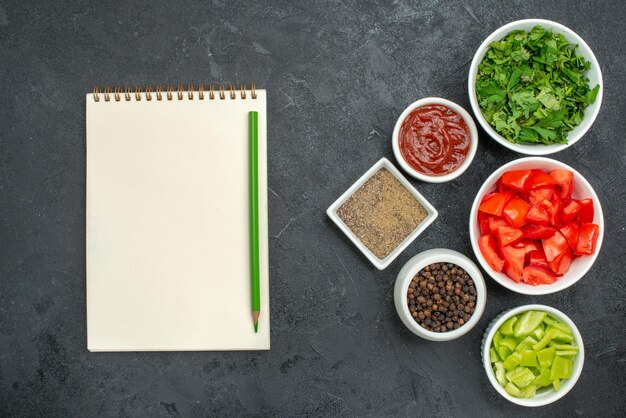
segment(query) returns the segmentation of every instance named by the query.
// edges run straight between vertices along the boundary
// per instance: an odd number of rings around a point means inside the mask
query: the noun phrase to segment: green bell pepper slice
[[[530,335],[543,321],[547,315],[547,313],[542,311],[525,311],[515,323],[513,329],[513,333],[516,337],[520,337]]]
[[[520,398],[522,395],[522,391],[518,388],[511,382],[508,382],[504,388],[507,393],[512,396]]]
[[[518,317],[517,316],[513,316],[504,322],[499,329],[499,332],[506,336],[513,335],[513,326],[518,319]]]
[[[505,376],[510,382],[514,383],[516,387],[522,389],[531,384],[536,377],[528,368],[519,366],[514,369],[508,372]]]
[[[512,351],[510,350],[506,347],[501,346],[497,351],[500,358],[500,359],[504,359],[503,360],[509,357]]]
[[[541,368],[548,368],[551,366],[555,356],[556,350],[553,346],[542,350],[537,351],[536,354],[539,364]]]
[[[559,320],[548,315],[543,321],[546,325],[558,329],[563,332],[571,335],[572,334],[571,330],[568,325],[560,321]]]
[[[509,381],[504,388],[506,392],[512,396],[519,398],[532,398],[535,394],[537,387],[533,385],[528,386],[523,389],[519,389],[516,385]]]
[[[490,362],[493,363],[498,362],[500,359],[494,347],[491,347],[489,352],[490,356]]]
[[[578,347],[576,345],[572,344],[560,344],[556,341],[552,341],[548,346],[553,347],[557,350],[572,350],[577,352],[578,351]]]
[[[509,349],[511,351],[515,351],[516,347],[518,343],[515,339],[510,337],[505,337],[507,338],[503,338],[500,342],[500,347],[505,347]]]
[[[530,385],[526,387],[521,391],[522,393],[522,398],[530,398],[534,397],[536,392],[537,386],[533,385]]]
[[[570,357],[574,356],[579,352],[576,350],[557,350],[555,354],[557,355],[555,356],[566,357]]]
[[[520,352],[522,356],[522,358],[520,364],[521,366],[530,367],[539,367],[539,365],[536,352],[531,350],[521,350]]]
[[[503,364],[504,368],[508,371],[510,371],[516,368],[519,364],[521,362],[522,356],[519,352],[513,352],[504,360]]]
[[[552,380],[557,379],[567,379],[571,377],[571,373],[572,369],[573,361],[559,356],[555,356],[550,372],[550,377]]]
[[[550,369],[548,368],[544,368],[546,369],[542,369],[540,374],[533,380],[532,385],[535,385],[540,387],[544,387],[548,386],[552,384],[552,382],[550,378]]]
[[[493,339],[493,346],[494,346],[496,350],[498,350],[500,345],[500,341],[502,340],[502,336],[500,332],[499,331],[495,333]]]
[[[523,340],[516,346],[514,351],[531,350],[532,350],[532,348],[538,341],[533,338],[534,337],[528,336]]]
[[[539,340],[545,335],[545,328],[544,324],[540,324],[530,335],[531,336],[538,341]]]
[[[552,332],[552,340],[553,338],[556,342],[563,343],[568,343],[573,341],[573,336],[570,334],[564,332],[550,325],[546,328],[546,332]]]
[[[554,331],[556,330],[552,329],[547,329],[545,334],[542,339],[537,342],[538,343],[533,346],[533,350],[537,351],[542,349],[547,346],[549,342],[553,339]]]
[[[500,385],[504,387],[507,383],[507,381],[505,375],[506,372],[503,365],[503,362],[499,361],[499,362],[494,363],[496,379]]]

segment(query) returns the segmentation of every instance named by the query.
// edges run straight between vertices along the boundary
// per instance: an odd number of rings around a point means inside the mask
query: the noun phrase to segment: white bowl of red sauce
[[[392,137],[392,145],[395,157],[406,173],[419,180],[434,183],[443,183],[454,179],[461,175],[470,165],[476,153],[478,141],[478,135],[476,125],[468,112],[456,103],[445,99],[434,97],[419,99],[407,107],[397,120]]]

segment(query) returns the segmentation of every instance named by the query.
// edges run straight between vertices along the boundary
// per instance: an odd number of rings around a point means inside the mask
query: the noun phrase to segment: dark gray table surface
[[[0,416],[164,416],[169,415],[322,416],[625,416],[626,374],[625,324],[626,192],[625,182],[626,10],[622,2],[470,1],[465,3],[440,1],[253,2],[199,1],[0,1]],[[605,213],[606,233],[603,248],[593,268],[578,284],[555,295],[535,297],[514,294],[486,277],[489,297],[483,319],[468,335],[449,343],[430,343],[409,333],[395,313],[392,294],[396,273],[411,256],[432,247],[448,247],[473,257],[467,226],[472,199],[485,178],[499,166],[520,156],[495,143],[481,130],[477,159],[459,180],[440,185],[411,181],[439,211],[439,219],[386,270],[378,272],[328,219],[324,210],[373,163],[384,156],[393,160],[390,138],[397,117],[407,104],[421,97],[441,95],[470,109],[466,85],[469,62],[484,37],[505,23],[530,16],[557,20],[579,33],[593,49],[603,69],[605,92],[601,112],[585,139],[553,157],[578,169],[595,186]],[[254,82],[268,90],[271,299],[271,352],[235,353],[89,353],[86,349],[85,296],[85,95],[94,84],[133,85],[202,82]],[[538,301],[561,309],[577,323],[586,344],[585,368],[577,385],[564,399],[542,409],[524,409],[507,402],[491,388],[480,361],[480,341],[486,326],[503,309]]]

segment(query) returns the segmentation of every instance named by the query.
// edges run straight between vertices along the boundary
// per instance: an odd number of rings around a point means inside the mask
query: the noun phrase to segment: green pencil
[[[250,251],[251,273],[251,303],[253,323],[255,332],[258,332],[258,321],[260,314],[260,278],[259,255],[259,230],[258,207],[258,112],[252,110],[249,114],[249,175],[250,183],[249,187],[250,191]]]

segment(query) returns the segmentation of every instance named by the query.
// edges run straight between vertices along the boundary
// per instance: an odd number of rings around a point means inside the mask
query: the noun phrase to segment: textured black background
[[[465,3],[440,1],[253,2],[197,1],[1,1],[0,13],[0,415],[49,416],[279,415],[558,416],[614,416],[626,414],[625,296],[624,264],[626,239],[624,209],[626,205],[624,119],[626,87],[625,57],[626,11],[623,2],[470,1]],[[504,23],[529,16],[553,19],[573,28],[591,45],[601,65],[605,83],[604,103],[596,123],[581,142],[554,157],[577,168],[597,190],[605,213],[606,233],[602,251],[594,267],[580,283],[556,295],[537,297],[518,296],[487,279],[489,298],[484,316],[476,328],[458,341],[437,344],[422,340],[407,331],[396,316],[392,300],[393,280],[404,262],[423,249],[444,246],[472,256],[467,227],[470,204],[481,183],[496,167],[517,157],[481,133],[478,155],[469,170],[458,180],[441,185],[412,182],[438,209],[441,217],[385,271],[376,271],[327,218],[324,210],[382,155],[393,160],[390,138],[396,118],[408,103],[425,96],[442,96],[469,108],[466,83],[469,62],[483,38]],[[87,353],[86,348],[85,303],[85,94],[96,84],[196,83],[201,82],[255,82],[268,90],[272,350],[258,353]],[[540,409],[523,409],[507,402],[491,388],[480,362],[480,340],[487,323],[500,311],[534,301],[558,307],[575,320],[584,338],[587,353],[584,370],[576,387],[561,401]]]

